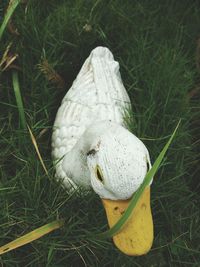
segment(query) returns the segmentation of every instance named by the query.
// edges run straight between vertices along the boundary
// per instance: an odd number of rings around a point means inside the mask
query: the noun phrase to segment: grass
[[[197,40],[199,36],[200,8],[198,1],[173,1],[168,0],[161,4],[160,1],[84,1],[56,0],[42,1],[31,0],[27,2],[19,4],[12,16],[12,23],[20,35],[13,34],[7,26],[0,42],[0,60],[7,47],[12,43],[9,54],[19,56],[6,70],[0,72],[0,136],[0,246],[36,228],[60,218],[65,219],[65,227],[50,234],[30,244],[3,255],[0,260],[2,266],[145,266],[200,266],[200,230],[199,191],[200,191],[198,158],[199,154],[199,83],[198,56],[196,52]],[[122,77],[133,103],[133,114],[128,126],[147,146],[154,161],[180,118],[182,121],[176,137],[152,186],[152,207],[155,229],[155,239],[152,250],[145,257],[133,258],[123,255],[115,248],[110,240],[96,240],[90,238],[91,232],[98,233],[107,230],[106,217],[99,198],[92,191],[86,198],[80,190],[77,194],[68,194],[54,179],[54,172],[51,159],[51,131],[56,112],[64,95],[76,76],[82,64],[92,49],[98,45],[103,45],[109,47],[120,64]],[[37,141],[41,155],[49,173],[47,177],[38,158],[28,130],[21,127],[12,81],[13,69],[17,72],[27,121]],[[3,2],[0,12],[1,18],[8,4]],[[40,69],[44,62],[49,64],[46,71]],[[194,88],[197,88],[194,95],[190,96]],[[64,79],[65,87],[59,86]],[[52,75],[48,80],[48,69]],[[58,84],[53,76],[58,77]]]

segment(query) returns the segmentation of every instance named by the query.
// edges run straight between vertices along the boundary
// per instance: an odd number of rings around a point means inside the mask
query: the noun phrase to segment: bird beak
[[[112,238],[117,248],[124,253],[131,256],[137,256],[145,254],[149,251],[152,245],[153,241],[153,223],[150,204],[150,185],[145,190],[140,198],[137,203],[133,211],[128,220],[122,227],[118,233]],[[130,200],[116,200],[102,199],[103,204],[106,211],[109,226],[111,227],[118,221],[125,211],[129,204]]]

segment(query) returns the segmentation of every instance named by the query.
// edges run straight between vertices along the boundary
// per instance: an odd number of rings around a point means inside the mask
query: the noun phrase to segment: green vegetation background
[[[12,17],[12,24],[7,29],[0,43],[0,60],[8,45],[12,43],[10,51],[11,55],[18,54],[17,60],[8,68],[0,71],[0,226],[0,246],[34,229],[58,218],[64,218],[66,222],[64,227],[32,243],[4,255],[0,259],[1,266],[46,266],[50,267],[73,266],[153,266],[193,266],[200,266],[200,193],[198,153],[199,145],[198,127],[199,111],[199,48],[200,1],[157,1],[87,0],[56,0],[42,1],[30,0],[20,3]],[[155,238],[152,250],[145,256],[134,258],[123,255],[113,245],[111,240],[98,241],[89,237],[90,232],[97,233],[107,229],[106,217],[98,196],[92,192],[85,198],[81,191],[76,194],[69,194],[55,181],[51,158],[51,135],[53,122],[62,98],[70,87],[84,61],[92,49],[99,45],[106,46],[113,52],[115,59],[119,61],[123,81],[133,104],[133,118],[129,123],[132,130],[148,147],[153,161],[160,152],[181,117],[181,126],[160,170],[156,176],[152,188],[152,208],[155,230]],[[12,84],[12,71],[17,68],[20,86],[25,109],[26,119],[35,136],[44,161],[50,176],[46,175],[39,161],[28,132],[21,127]],[[0,6],[0,14],[2,18],[9,1],[1,1]]]

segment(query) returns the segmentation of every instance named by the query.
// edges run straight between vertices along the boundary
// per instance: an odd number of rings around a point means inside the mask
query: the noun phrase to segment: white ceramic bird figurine
[[[110,227],[116,223],[127,207],[132,196],[142,183],[147,172],[151,165],[148,151],[144,144],[134,135],[126,129],[124,118],[125,110],[130,109],[130,100],[122,82],[119,70],[119,64],[114,59],[112,54],[108,48],[102,47],[97,47],[91,53],[83,65],[76,79],[65,96],[57,113],[54,125],[52,139],[52,152],[53,158],[56,162],[56,177],[61,179],[66,188],[70,190],[75,189],[79,186],[87,189],[91,188],[101,197],[107,215],[108,221]],[[150,184],[144,192],[137,204],[129,220],[125,225],[120,232],[115,235],[113,239],[116,246],[124,253],[130,255],[142,255],[148,252],[152,246],[153,236],[153,224],[150,205]]]

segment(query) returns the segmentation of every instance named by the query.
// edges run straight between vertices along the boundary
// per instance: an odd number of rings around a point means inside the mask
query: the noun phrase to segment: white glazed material
[[[107,47],[97,47],[91,53],[83,65],[76,79],[65,96],[57,113],[53,129],[52,142],[52,155],[56,165],[56,177],[62,180],[64,185],[70,190],[79,186],[87,188],[92,188],[101,198],[114,199],[129,199],[142,183],[148,169],[151,165],[148,151],[143,143],[134,135],[127,130],[123,121],[124,117],[124,111],[131,109],[130,100],[122,82],[119,70],[119,64],[114,59],[112,54]],[[103,179],[102,181],[97,180],[96,170],[97,166],[100,168]]]

